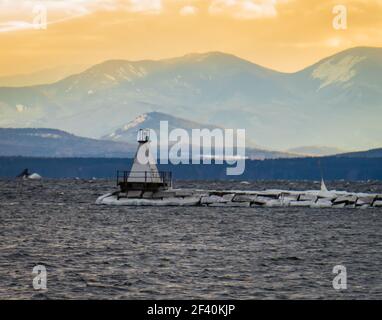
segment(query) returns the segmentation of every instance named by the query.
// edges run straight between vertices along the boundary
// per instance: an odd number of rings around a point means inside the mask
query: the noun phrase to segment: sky
[[[132,60],[168,58],[198,52],[219,51],[233,54],[266,67],[285,72],[294,72],[314,63],[321,59],[345,49],[358,46],[382,47],[382,0],[177,0],[43,0],[39,1],[9,0],[0,0],[0,76],[31,72],[63,65],[90,65],[110,59],[125,59]],[[342,5],[341,10],[341,28],[334,27],[334,21],[338,21],[338,5]],[[345,9],[346,19],[342,16]]]

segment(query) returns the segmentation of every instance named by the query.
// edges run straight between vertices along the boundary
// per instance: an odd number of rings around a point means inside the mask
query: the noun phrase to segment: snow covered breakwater
[[[255,191],[231,190],[224,191],[214,190],[172,189],[156,192],[130,191],[126,194],[118,192],[107,194],[98,198],[96,204],[111,205],[134,206],[197,206],[220,207],[300,207],[323,208],[359,208],[382,207],[382,194],[352,193],[341,191],[295,191],[277,190]]]

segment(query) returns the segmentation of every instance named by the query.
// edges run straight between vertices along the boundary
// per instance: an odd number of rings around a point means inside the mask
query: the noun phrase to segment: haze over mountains
[[[50,68],[30,73],[24,74],[20,74],[5,76],[0,76],[0,86],[9,87],[20,87],[37,85],[56,82],[66,77],[78,72],[83,71],[88,67],[84,65],[65,65],[63,66],[59,66],[54,68]]]
[[[341,154],[345,153],[345,151],[338,148],[333,147],[317,146],[306,146],[304,147],[300,147],[294,148],[287,150],[289,152],[293,154],[297,154],[297,155],[314,157],[317,156],[325,156]]]
[[[304,146],[320,145],[349,150],[363,150],[381,146],[382,142],[382,101],[382,48],[353,48],[323,60],[299,72],[288,74],[267,69],[234,56],[216,52],[201,54],[192,54],[178,58],[155,61],[143,61],[135,62],[115,60],[105,62],[51,84],[17,88],[0,87],[0,127],[40,127],[61,129],[82,136],[98,138],[109,135],[144,113],[155,111],[198,122],[228,128],[246,128],[248,139],[268,149],[283,150]]]

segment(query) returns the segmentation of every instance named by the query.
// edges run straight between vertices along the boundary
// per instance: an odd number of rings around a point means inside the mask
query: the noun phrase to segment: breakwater
[[[154,192],[130,191],[126,193],[116,192],[107,194],[102,196],[97,199],[96,203],[106,205],[137,206],[197,206],[220,207],[301,207],[324,208],[359,208],[382,207],[382,194],[356,193],[341,191],[319,191],[315,190],[305,191],[274,190],[256,191],[232,190],[210,190],[188,189],[171,189],[167,190]]]

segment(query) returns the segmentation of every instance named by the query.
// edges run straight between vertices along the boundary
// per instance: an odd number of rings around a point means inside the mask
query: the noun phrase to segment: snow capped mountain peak
[[[149,112],[138,116],[132,121],[121,127],[110,134],[103,136],[102,139],[107,140],[119,141],[124,142],[134,143],[136,139],[137,133],[139,129],[144,129],[146,128],[151,129],[159,133],[160,123],[162,121],[166,121],[168,124],[169,130],[176,128],[181,128],[189,131],[193,129],[200,128],[200,129],[205,128],[211,129],[219,127],[216,126],[203,124],[196,122],[180,118],[167,114],[159,112]]]
[[[312,74],[312,78],[321,80],[321,84],[319,88],[320,89],[333,84],[344,84],[352,79],[356,74],[355,66],[362,61],[367,58],[362,56],[356,56],[348,55],[339,59],[335,58],[330,59],[323,63],[313,70]]]
[[[148,114],[146,113],[147,114],[143,114],[135,118],[134,120],[123,126],[123,131],[127,131],[133,128],[135,128],[137,127],[144,122],[147,118]]]
[[[64,79],[53,85],[59,87],[61,92],[73,95],[86,93],[89,94],[105,89],[116,87],[125,83],[131,84],[138,79],[144,78],[149,72],[143,62],[132,62],[124,60],[109,60],[93,66],[81,73],[73,75]]]

